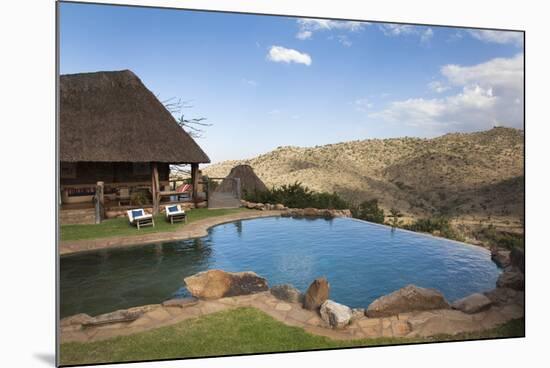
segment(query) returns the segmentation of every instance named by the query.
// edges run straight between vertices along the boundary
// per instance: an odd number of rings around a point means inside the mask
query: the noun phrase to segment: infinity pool
[[[500,271],[490,258],[490,253],[482,248],[401,230],[392,230],[387,227],[351,219],[300,219],[274,217],[233,222],[211,228],[207,237],[166,243],[97,251],[61,257],[61,317],[83,312],[94,315],[139,305],[158,303],[170,298],[188,296],[188,292],[183,286],[183,278],[201,271],[214,268],[229,271],[251,270],[266,278],[271,286],[288,282],[304,292],[315,277],[326,276],[331,286],[331,299],[352,307],[367,307],[374,299],[409,284],[439,289],[450,302],[475,292],[483,292],[493,288]]]

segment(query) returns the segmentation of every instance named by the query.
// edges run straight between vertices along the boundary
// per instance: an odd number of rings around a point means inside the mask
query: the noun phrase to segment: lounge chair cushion
[[[178,206],[176,205],[172,206],[171,206],[167,208],[168,212],[178,212],[179,210]]]
[[[132,210],[132,217],[134,218],[139,217],[144,215],[143,210]]]

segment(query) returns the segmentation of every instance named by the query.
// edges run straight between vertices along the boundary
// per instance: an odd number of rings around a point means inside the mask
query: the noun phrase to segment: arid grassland
[[[487,131],[471,133],[454,133],[431,139],[412,138],[372,139],[339,143],[313,147],[297,147],[285,146],[251,159],[221,162],[204,169],[205,174],[212,177],[225,177],[231,168],[239,164],[249,164],[268,187],[300,182],[312,189],[321,192],[336,192],[352,203],[357,204],[364,200],[378,199],[380,207],[388,214],[392,207],[403,213],[402,219],[404,223],[423,218],[442,216],[447,218],[466,240],[474,241],[493,236],[495,228],[501,235],[523,233],[524,189],[524,131],[510,128],[494,128]]]

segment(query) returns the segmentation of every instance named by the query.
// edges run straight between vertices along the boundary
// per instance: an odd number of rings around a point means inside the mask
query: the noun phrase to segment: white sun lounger
[[[141,209],[138,209],[128,210],[127,213],[130,223],[137,226],[138,230],[142,227],[147,226],[153,226],[154,228],[154,220],[152,215],[148,214],[146,214],[144,210],[140,208]]]
[[[172,224],[175,222],[179,221],[183,221],[187,222],[187,218],[186,213],[179,204],[177,205],[166,205],[165,208],[165,213],[166,217],[171,223]]]

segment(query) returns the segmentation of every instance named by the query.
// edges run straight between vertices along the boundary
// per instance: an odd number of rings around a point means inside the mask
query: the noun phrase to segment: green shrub
[[[476,237],[481,240],[487,242],[491,245],[495,245],[501,247],[511,249],[515,247],[524,247],[524,238],[523,234],[519,234],[501,231],[498,231],[494,225],[491,224],[476,233]]]
[[[430,218],[420,219],[412,223],[402,226],[406,229],[419,232],[434,233],[439,233],[440,236],[451,239],[458,240],[463,240],[462,236],[452,227],[448,219],[444,217],[434,217]]]
[[[361,202],[359,206],[352,209],[353,217],[376,223],[384,223],[384,211],[378,207],[378,199],[374,199],[370,200]]]
[[[399,219],[404,216],[403,215],[399,210],[395,208],[391,208],[389,218],[390,218],[389,225],[393,228],[399,227],[403,225],[403,221]]]
[[[283,185],[279,187],[274,187],[270,190],[264,191],[244,192],[242,197],[246,200],[252,202],[277,204],[279,203],[291,208],[307,208],[309,207],[321,209],[346,209],[350,207],[349,203],[336,193],[316,192],[311,190],[298,181],[293,184],[287,185]]]

